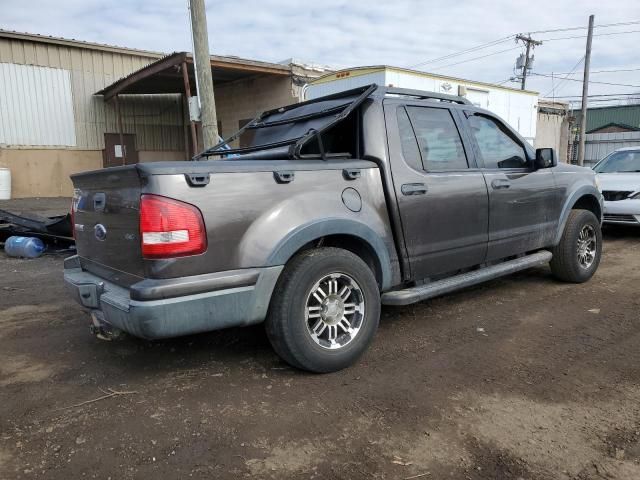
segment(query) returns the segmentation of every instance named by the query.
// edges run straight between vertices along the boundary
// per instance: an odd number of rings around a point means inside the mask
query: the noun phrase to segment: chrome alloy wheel
[[[580,266],[585,269],[590,268],[594,261],[596,256],[597,246],[597,238],[595,230],[592,225],[585,225],[580,232],[578,236],[577,247],[577,255]]]
[[[357,282],[351,276],[341,273],[333,273],[325,276],[312,287],[306,301],[305,316],[308,332],[316,344],[326,349],[339,349],[353,341],[363,325],[365,303],[363,293]]]

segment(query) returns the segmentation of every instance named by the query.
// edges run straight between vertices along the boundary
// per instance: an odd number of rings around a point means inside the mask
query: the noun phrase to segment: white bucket
[[[11,171],[7,168],[0,168],[0,200],[7,200],[11,199]]]

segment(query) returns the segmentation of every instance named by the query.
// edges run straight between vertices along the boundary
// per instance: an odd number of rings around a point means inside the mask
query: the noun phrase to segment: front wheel
[[[552,251],[553,257],[550,263],[552,273],[559,279],[567,282],[582,283],[590,279],[597,269],[600,262],[602,250],[602,236],[600,223],[592,211],[577,209],[570,212],[560,243]]]
[[[348,251],[336,248],[318,248],[300,253],[286,266],[275,288],[266,322],[267,335],[276,352],[286,361],[297,368],[322,373],[340,370],[354,363],[371,343],[378,326],[380,311],[380,297],[377,283],[372,271],[359,257]]]

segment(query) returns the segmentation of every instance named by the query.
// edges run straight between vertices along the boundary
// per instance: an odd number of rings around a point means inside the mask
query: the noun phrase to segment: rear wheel
[[[339,370],[353,364],[371,343],[377,329],[380,312],[380,300],[378,286],[372,271],[359,257],[348,251],[336,248],[320,248],[300,253],[286,266],[274,291],[266,324],[267,334],[276,352],[286,361],[295,367],[315,372],[329,372]]]
[[[602,237],[600,223],[595,215],[590,211],[577,209],[570,212],[560,243],[552,250],[553,256],[550,265],[553,273],[558,279],[569,282],[581,283],[590,279],[597,269],[600,262],[602,249]]]

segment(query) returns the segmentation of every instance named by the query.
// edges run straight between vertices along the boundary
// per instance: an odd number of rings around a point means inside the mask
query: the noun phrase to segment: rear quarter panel
[[[197,206],[204,216],[208,239],[208,250],[201,255],[165,260],[147,260],[147,272],[151,278],[168,278],[236,269],[278,265],[284,264],[295,251],[310,241],[329,234],[356,234],[370,243],[386,265],[387,275],[392,276],[398,267],[379,170],[371,162],[362,162],[370,168],[362,168],[360,178],[348,181],[343,177],[342,168],[327,168],[321,161],[317,169],[295,170],[295,181],[286,184],[276,183],[272,170],[213,173],[209,185],[197,188],[190,187],[181,174],[150,175],[143,190],[185,201]],[[360,196],[362,204],[359,212],[348,209],[342,199],[344,189],[355,189]]]

